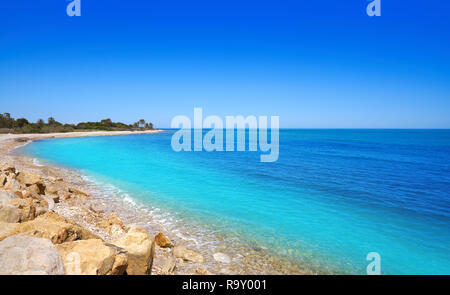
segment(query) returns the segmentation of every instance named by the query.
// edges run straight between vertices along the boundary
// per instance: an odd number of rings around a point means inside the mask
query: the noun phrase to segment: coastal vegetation
[[[122,131],[145,130],[153,130],[154,128],[153,124],[141,119],[133,124],[127,124],[119,122],[114,122],[110,119],[105,119],[98,122],[81,122],[77,124],[64,124],[57,121],[53,117],[49,117],[46,122],[42,119],[37,120],[35,124],[24,118],[13,119],[9,113],[4,113],[0,115],[0,133],[14,133],[19,134],[42,133],[78,132],[89,131]]]

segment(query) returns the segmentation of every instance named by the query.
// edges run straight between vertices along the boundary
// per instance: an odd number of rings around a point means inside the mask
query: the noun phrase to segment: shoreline
[[[117,216],[126,224],[131,224],[145,229],[151,236],[155,236],[158,232],[162,232],[177,245],[191,249],[201,254],[205,258],[205,262],[199,263],[188,263],[177,257],[175,269],[168,273],[166,267],[173,254],[170,248],[156,247],[152,273],[157,274],[315,274],[319,272],[310,270],[308,266],[300,267],[286,258],[273,255],[257,247],[253,247],[232,237],[228,238],[212,232],[202,232],[202,228],[193,234],[188,224],[177,224],[175,228],[167,227],[160,221],[174,216],[162,216],[158,208],[154,211],[141,203],[132,202],[120,197],[120,193],[107,191],[98,182],[88,181],[84,175],[73,169],[37,164],[32,157],[13,154],[13,150],[31,142],[44,139],[75,137],[104,136],[157,133],[164,130],[151,130],[153,131],[110,132],[106,131],[41,134],[16,134],[0,135],[0,164],[9,163],[14,165],[20,169],[31,170],[38,173],[46,180],[58,178],[62,178],[66,184],[76,187],[88,192],[93,197],[87,200],[67,200],[55,204],[55,212],[85,227],[106,241],[111,240],[113,236],[97,225],[109,215]],[[216,259],[216,254],[225,254],[225,259]]]

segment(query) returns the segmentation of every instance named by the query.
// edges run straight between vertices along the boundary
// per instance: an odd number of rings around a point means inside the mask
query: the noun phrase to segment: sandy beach
[[[249,245],[244,241],[231,237],[226,237],[201,229],[194,229],[188,225],[178,223],[176,226],[169,226],[161,221],[173,218],[155,208],[150,208],[122,196],[118,193],[116,188],[105,190],[105,185],[100,185],[83,176],[77,171],[39,164],[32,158],[15,153],[14,149],[30,142],[43,139],[75,137],[106,136],[156,133],[162,130],[119,132],[108,132],[104,131],[42,134],[8,134],[0,135],[0,165],[11,164],[15,166],[18,171],[30,171],[40,175],[48,185],[56,186],[62,191],[80,190],[90,197],[86,198],[61,196],[58,202],[54,204],[53,211],[87,229],[105,241],[110,241],[119,237],[125,233],[130,226],[142,228],[155,238],[160,232],[165,235],[176,248],[156,246],[152,266],[152,274],[302,274],[306,273],[315,274],[306,266],[302,267],[285,259],[271,255],[263,249]],[[185,254],[179,251],[184,251],[195,258],[189,259],[183,259]],[[114,226],[116,218],[119,222],[119,227]]]

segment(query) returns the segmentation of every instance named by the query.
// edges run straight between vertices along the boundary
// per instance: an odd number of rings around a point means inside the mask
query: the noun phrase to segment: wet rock
[[[177,246],[173,248],[173,255],[178,258],[182,258],[183,260],[192,262],[197,263],[203,263],[204,261],[204,259],[202,255],[191,250],[189,250],[181,246]]]
[[[216,261],[227,264],[231,262],[231,260],[229,256],[223,253],[218,252],[218,253],[213,254],[213,257]]]
[[[131,228],[125,235],[118,239],[111,241],[110,243],[124,249],[128,255],[128,266],[126,272],[130,275],[141,275],[150,274],[152,266],[154,254],[155,244],[152,238],[145,230],[137,228]]]
[[[159,232],[155,237],[155,241],[157,245],[163,248],[173,248],[174,246],[174,245],[171,240],[166,237],[163,233]]]
[[[176,260],[174,257],[170,256],[169,257],[160,259],[160,262],[158,263],[160,266],[160,274],[164,275],[168,275],[173,273],[176,267]]]
[[[124,273],[128,265],[127,261],[128,261],[126,252],[119,248],[105,243],[99,239],[90,239],[64,243],[56,246],[56,247],[61,255],[66,269],[66,274],[71,275],[120,275]]]
[[[25,236],[12,236],[0,242],[0,275],[62,275],[65,273],[64,266],[61,256],[56,248],[49,240]]]
[[[21,223],[12,231],[0,236],[0,241],[10,236],[18,234],[49,239],[52,243],[57,244],[78,240],[92,239],[96,239],[100,238],[86,229],[50,211],[49,211],[44,214],[31,221]]]

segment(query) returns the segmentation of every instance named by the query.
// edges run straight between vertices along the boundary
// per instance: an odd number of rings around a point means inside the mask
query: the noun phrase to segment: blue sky
[[[317,128],[450,128],[450,2],[442,0],[417,1],[382,0],[382,17],[370,17],[366,15],[367,0],[338,1],[250,0],[173,0],[169,1],[141,0],[128,1],[104,0],[82,0],[82,16],[69,18],[65,13],[68,0],[0,0],[0,111],[34,120],[54,116],[57,120],[68,123],[109,118],[130,123],[142,118],[149,120],[159,127],[168,127],[172,118],[177,115],[193,116],[193,107],[202,107],[205,115],[280,115],[280,127]]]

